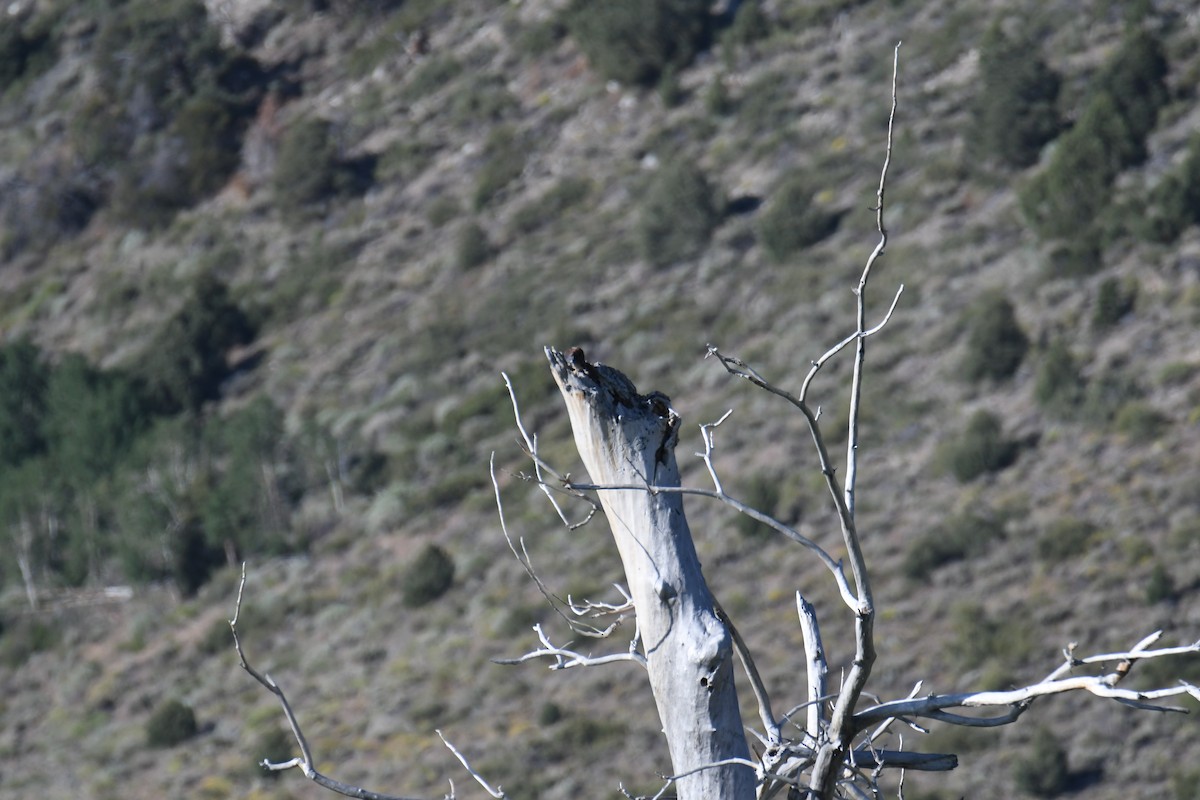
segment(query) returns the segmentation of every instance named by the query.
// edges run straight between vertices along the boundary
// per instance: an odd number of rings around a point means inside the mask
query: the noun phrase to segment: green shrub
[[[680,82],[678,69],[673,65],[668,65],[661,73],[658,78],[656,90],[665,108],[674,108],[683,103],[687,95]]]
[[[190,739],[197,734],[198,728],[194,712],[192,708],[178,700],[173,699],[164,703],[155,710],[146,724],[145,731],[147,744],[152,747],[161,748],[172,747]]]
[[[1113,424],[1116,431],[1139,442],[1148,442],[1158,439],[1170,426],[1170,419],[1160,411],[1141,401],[1131,401],[1121,406],[1114,417]]]
[[[1021,208],[1039,234],[1047,238],[1082,239],[1092,235],[1095,222],[1109,202],[1111,186],[1122,169],[1141,162],[1146,156],[1146,138],[1155,126],[1159,109],[1168,98],[1165,81],[1167,66],[1160,41],[1143,30],[1129,36],[1101,73],[1075,126],[1062,137],[1047,168],[1028,183],[1020,193]]]
[[[637,224],[640,248],[643,257],[655,266],[663,266],[698,256],[708,243],[720,219],[719,207],[713,189],[704,175],[693,163],[681,159],[664,164],[653,178],[646,194]]]
[[[978,603],[966,602],[951,608],[951,625],[954,635],[948,646],[949,653],[962,669],[974,669],[992,663],[1008,664],[1017,663],[1027,657],[1032,648],[1029,628],[1019,620],[1011,617],[994,618]]]
[[[457,268],[461,270],[468,270],[476,268],[484,263],[491,257],[492,249],[486,233],[478,223],[472,220],[463,225],[459,231],[455,246],[455,263]]]
[[[0,29],[0,85],[7,87],[17,80],[24,73],[27,55],[27,45],[17,25],[10,23]]]
[[[1174,600],[1177,596],[1176,586],[1172,575],[1161,562],[1156,562],[1147,580],[1145,592],[1146,602],[1152,605],[1162,602]]]
[[[226,65],[227,53],[221,49],[219,31],[209,24],[207,11],[201,0],[132,0],[127,3],[117,4],[111,13],[104,14],[93,48],[96,76],[102,91],[113,99],[124,101],[137,98],[139,102],[124,109],[133,132],[159,128],[169,121],[195,90],[206,85],[215,85]]]
[[[142,386],[131,377],[118,370],[103,371],[89,364],[81,355],[69,354],[54,368],[47,383],[45,433],[53,461],[59,474],[65,481],[82,490],[89,487],[111,471],[133,444],[138,435],[145,429],[152,415],[150,399]]]
[[[514,213],[510,226],[513,233],[526,234],[533,233],[548,223],[554,221],[567,210],[581,203],[591,192],[592,184],[587,178],[569,176],[563,178],[539,197],[525,204]]]
[[[543,56],[559,46],[563,39],[569,34],[564,21],[556,16],[548,19],[521,26],[519,30],[516,47],[517,51],[533,58]]]
[[[709,32],[710,14],[708,0],[609,0],[602,2],[575,0],[565,12],[568,29],[595,69],[605,77],[629,84],[654,85],[662,71],[670,65],[686,67],[705,42]]]
[[[474,209],[479,210],[486,206],[490,201],[523,172],[526,161],[526,145],[520,141],[512,127],[502,126],[493,130],[486,141],[482,155],[483,163],[476,181],[473,197]]]
[[[557,704],[553,702],[546,702],[541,706],[538,716],[538,721],[539,727],[544,728],[548,727],[560,721],[564,716],[561,707]]]
[[[155,337],[138,367],[153,397],[161,410],[197,412],[206,403],[219,397],[221,385],[230,374],[228,355],[231,348],[251,342],[257,333],[247,313],[232,299],[227,284],[210,274],[204,274],[192,285],[183,305],[167,322]]]
[[[723,75],[716,75],[707,88],[704,98],[705,109],[711,116],[727,116],[733,113],[735,106],[730,96]]]
[[[1184,385],[1200,372],[1200,362],[1182,361],[1168,363],[1162,368],[1157,377],[1158,382],[1163,385],[1172,387]]]
[[[279,206],[289,213],[295,213],[316,202],[330,197],[339,191],[339,163],[337,147],[332,135],[332,125],[328,121],[317,118],[307,118],[298,121],[286,129],[281,140],[272,183]]]
[[[1140,400],[1143,395],[1142,389],[1134,379],[1114,366],[1095,376],[1088,382],[1079,414],[1081,420],[1094,426],[1104,426],[1112,422],[1122,407],[1131,402]]]
[[[1200,518],[1188,517],[1177,521],[1172,524],[1168,540],[1171,547],[1180,550],[1186,550],[1194,546],[1200,545]]]
[[[729,27],[721,34],[721,42],[724,47],[748,47],[768,37],[771,32],[771,22],[763,11],[759,2],[738,2],[734,17]]]
[[[170,552],[169,575],[182,597],[193,597],[225,561],[225,552],[212,543],[194,509],[188,508],[189,513],[169,529],[168,545]]]
[[[967,483],[982,475],[1003,470],[1014,463],[1018,454],[1018,444],[1004,437],[1001,421],[993,414],[981,410],[974,414],[963,431],[956,438],[945,441],[938,449],[935,460],[944,469],[952,474],[960,483]]]
[[[457,126],[495,125],[519,110],[520,104],[508,89],[504,78],[496,74],[472,75],[450,96],[445,117],[451,124]]]
[[[1013,768],[1013,779],[1019,790],[1036,797],[1056,797],[1066,790],[1069,776],[1067,754],[1056,736],[1046,728],[1039,728],[1034,734],[1025,756],[1015,762]]]
[[[0,464],[15,465],[44,451],[46,444],[42,430],[44,417],[45,397],[50,371],[42,359],[39,349],[27,339],[21,338],[0,347]]]
[[[1056,241],[1049,248],[1047,254],[1046,279],[1053,279],[1085,277],[1099,272],[1104,266],[1102,246],[1098,238],[1080,238]]]
[[[1060,139],[1050,163],[1021,190],[1019,198],[1023,212],[1042,238],[1083,239],[1095,235],[1091,227],[1108,204],[1111,184],[1124,165],[1134,162],[1139,146],[1124,120],[1119,116],[1116,102],[1108,94],[1100,94],[1090,102],[1074,127]]]
[[[401,137],[394,141],[380,154],[377,166],[377,177],[383,181],[408,181],[420,174],[432,164],[437,153],[438,146],[433,143],[414,138]]]
[[[1200,135],[1194,135],[1189,143],[1185,158],[1179,168],[1171,172],[1149,193],[1147,198],[1128,210],[1126,217],[1132,221],[1131,228],[1144,239],[1168,244],[1175,241],[1187,227],[1200,222]]]
[[[255,768],[254,773],[274,779],[278,778],[282,773],[278,771],[268,770],[260,765],[264,760],[276,764],[286,762],[293,758],[298,749],[295,739],[291,733],[278,725],[272,725],[259,731],[249,749],[254,761]]]
[[[1008,38],[998,22],[987,31],[980,47],[979,68],[982,84],[973,102],[970,141],[977,157],[1021,169],[1037,161],[1042,146],[1057,136],[1061,128],[1057,107],[1061,79],[1039,56],[1037,43],[1028,37]]]
[[[738,499],[750,507],[772,517],[777,517],[781,494],[778,478],[764,474],[758,474],[745,481]],[[735,519],[735,528],[740,535],[747,538],[765,538],[775,535],[774,529],[744,514],[738,514]]]
[[[1128,314],[1133,311],[1136,303],[1138,288],[1136,280],[1124,282],[1115,277],[1108,277],[1099,286],[1092,317],[1093,328],[1102,329],[1112,327]]]
[[[87,226],[103,199],[104,187],[96,173],[79,169],[78,159],[71,153],[54,153],[27,162],[18,168],[0,199],[0,258],[12,257],[28,248],[43,248],[59,243],[83,230]]]
[[[1145,139],[1156,126],[1159,111],[1170,97],[1166,83],[1169,67],[1161,41],[1144,27],[1133,28],[1100,75],[1095,91],[1106,93],[1115,101],[1118,113],[1129,129],[1132,139],[1131,160],[1126,163],[1137,163],[1145,158]]]
[[[1173,800],[1200,800],[1200,769],[1192,768],[1187,770],[1179,769],[1171,775],[1171,783]]]
[[[204,429],[205,447],[210,460],[208,474],[201,485],[197,505],[205,542],[224,557],[226,552],[280,555],[295,550],[297,543],[289,539],[288,499],[297,500],[302,490],[288,481],[294,459],[288,449],[283,426],[284,414],[266,395],[258,395],[250,403],[223,417],[214,416],[207,420]]]
[[[902,564],[902,572],[912,581],[924,581],[939,567],[977,555],[985,551],[992,542],[1004,538],[1005,530],[1003,521],[994,516],[986,516],[969,512],[943,521],[932,530],[916,538],[907,549]]]
[[[968,312],[967,354],[962,364],[962,374],[967,380],[975,382],[987,379],[1000,381],[1011,377],[1020,365],[1028,349],[1029,341],[1017,321],[1015,311],[1010,301],[1001,293],[987,293],[977,300]]]
[[[0,618],[0,663],[11,668],[18,668],[27,661],[33,654],[50,650],[57,645],[61,637],[61,631],[49,620],[26,616],[14,621],[6,621]]]
[[[418,555],[405,571],[401,585],[403,601],[408,607],[417,607],[425,605],[441,597],[452,587],[455,573],[455,565],[449,554],[442,548],[434,544],[428,544]]]
[[[240,140],[241,126],[237,107],[215,89],[199,91],[186,101],[173,121],[171,132],[182,143],[185,166],[185,188],[189,203],[211,193],[219,188],[240,162]]]
[[[10,16],[4,26],[0,27],[0,87],[9,88],[21,79],[45,70],[57,60],[57,42],[44,22],[36,18],[27,20],[28,24],[23,25],[15,18]],[[1,95],[5,89],[0,89]]]
[[[432,227],[439,228],[457,217],[462,213],[462,206],[458,199],[452,195],[444,194],[433,199],[426,210],[426,218]]]
[[[1055,521],[1037,538],[1035,549],[1037,557],[1044,562],[1057,563],[1085,554],[1098,532],[1096,526],[1087,521],[1070,517],[1066,517]]]
[[[792,172],[785,177],[774,191],[759,221],[758,230],[765,251],[775,262],[786,262],[798,253],[828,237],[838,228],[839,215],[817,203],[814,198],[809,179],[801,172]]]
[[[1085,385],[1071,352],[1061,340],[1054,340],[1041,356],[1034,387],[1034,397],[1038,404],[1049,413],[1062,418],[1067,418],[1077,414],[1084,397]]]

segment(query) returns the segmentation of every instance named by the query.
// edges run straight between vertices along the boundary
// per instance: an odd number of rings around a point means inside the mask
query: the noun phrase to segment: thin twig
[[[647,667],[646,657],[637,650],[637,637],[636,634],[628,652],[595,657],[553,645],[539,623],[532,627],[542,643],[543,647],[513,659],[492,659],[493,663],[504,665],[514,665],[540,658],[551,658],[555,660],[549,669],[560,670],[576,667],[585,667],[620,662],[631,662]]]
[[[569,492],[570,495],[589,504],[589,511],[583,519],[574,523],[570,522],[553,494],[556,489],[555,484],[562,485],[569,483],[569,475],[561,475],[546,463],[538,453],[536,434],[532,436],[527,432],[521,417],[514,389],[507,374],[502,372],[501,374],[508,390],[516,424],[522,438],[522,449],[534,464],[535,474],[534,480],[550,501],[560,519],[570,531],[583,527],[594,518],[599,509],[598,504],[581,492]],[[543,473],[553,478],[554,482],[548,481]]]
[[[855,337],[857,342],[851,389],[847,450],[847,465],[845,485],[846,504],[852,516],[855,510],[854,496],[857,476],[858,424],[862,382],[865,361],[866,303],[866,290],[871,271],[878,258],[884,253],[888,239],[888,234],[884,219],[886,182],[892,154],[894,122],[897,106],[898,57],[900,44],[896,45],[894,53],[894,63],[891,92],[891,100],[884,161],[877,190],[876,227],[881,237],[865,264],[856,290],[857,324]]]
[[[412,798],[375,792],[340,782],[321,773],[314,768],[312,753],[294,712],[282,688],[268,675],[257,671],[247,660],[237,629],[246,583],[246,566],[243,562],[234,615],[229,621],[241,667],[279,700],[302,755],[285,762],[275,763],[264,760],[261,765],[275,772],[295,767],[300,769],[305,776],[319,785],[337,793],[360,800],[415,800]]]
[[[840,562],[835,560],[822,548],[812,540],[778,520],[726,494],[713,490],[674,486],[664,486],[645,484],[605,485],[573,482],[567,484],[569,488],[581,491],[631,491],[666,494],[670,493],[705,497],[717,500],[785,535],[790,539],[813,552],[832,574],[836,582],[843,600],[850,608],[857,608],[859,603],[850,586]]]
[[[498,800],[504,800],[507,796],[499,786],[493,787],[474,769],[471,766],[464,755],[450,742],[446,738],[439,729],[435,731],[444,744],[450,751],[460,762],[466,770],[487,793]],[[451,783],[452,789],[453,794],[453,786]]]
[[[733,412],[729,408],[716,422],[700,424],[701,435],[705,448],[703,453],[695,454],[703,460],[713,481],[715,490],[720,494],[724,494],[724,490],[712,460],[713,451],[715,447],[713,430],[727,420]]]
[[[493,450],[489,463],[490,475],[494,490],[495,501],[499,517],[502,533],[511,551],[555,613],[564,620],[571,629],[583,635],[600,638],[607,636],[615,627],[616,623],[605,629],[579,623],[562,612],[560,605],[567,603],[549,590],[534,570],[528,551],[522,537],[519,551],[508,531],[503,506],[501,494],[495,467],[495,454]]]

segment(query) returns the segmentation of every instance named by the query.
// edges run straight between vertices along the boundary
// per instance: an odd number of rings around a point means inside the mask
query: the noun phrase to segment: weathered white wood
[[[679,494],[624,489],[598,492],[626,572],[645,652],[650,682],[671,755],[675,776],[730,759],[750,759],[734,686],[731,636],[717,615],[700,566]],[[564,354],[547,347],[546,352],[569,413],[577,447],[593,484],[608,486],[679,486],[679,475],[674,452],[679,422],[665,394],[639,395],[631,381],[619,371],[600,364],[589,364],[578,347]],[[679,797],[701,800],[747,800],[754,797],[756,776],[748,765],[731,764],[695,772],[678,780]]]

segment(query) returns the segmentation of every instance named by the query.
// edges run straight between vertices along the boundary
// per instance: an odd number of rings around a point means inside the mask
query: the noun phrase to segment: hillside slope
[[[433,797],[469,781],[433,732],[438,727],[514,797],[616,797],[618,785],[653,794],[668,763],[643,677],[631,666],[560,673],[488,663],[532,648],[536,621],[567,637],[500,535],[487,467],[494,451],[510,525],[555,593],[611,599],[620,566],[600,522],[569,532],[529,484],[500,373],[507,371],[549,461],[580,474],[541,347],[575,345],[670,398],[685,420],[679,459],[702,447],[695,426],[735,409],[719,431],[717,462],[731,487],[823,543],[837,536],[802,419],[702,357],[712,342],[789,389],[852,324],[854,283],[875,240],[873,203],[884,149],[893,47],[900,47],[899,108],[887,207],[891,243],[871,286],[872,319],[906,285],[894,318],[869,347],[859,484],[860,528],[875,571],[880,659],[870,690],[882,696],[1008,686],[1048,674],[1072,640],[1082,652],[1121,650],[1159,627],[1172,644],[1200,636],[1200,232],[1192,135],[1199,128],[1200,24],[1190,3],[847,1],[755,4],[648,85],[613,82],[561,2],[304,1],[170,2],[14,3],[0,47],[6,87],[0,97],[0,326],[10,344],[28,338],[56,369],[71,354],[136,386],[171,388],[160,357],[202,278],[226,285],[254,335],[224,342],[213,395],[167,396],[112,468],[71,491],[63,529],[96,532],[79,567],[42,553],[33,613],[16,557],[4,561],[0,679],[0,797],[319,797],[299,775],[264,778],[253,762],[281,746],[277,706],[238,669],[227,630],[239,576],[221,551],[248,557],[246,648],[291,694],[323,770],[376,790]],[[906,797],[1013,796],[1022,790],[1012,764],[1033,761],[1040,727],[1062,743],[1069,769],[1061,790],[1097,798],[1194,796],[1200,751],[1195,715],[1150,715],[1085,697],[1047,699],[1009,730],[960,733],[934,729],[927,746],[961,754],[957,773],[906,778]],[[794,591],[817,603],[833,665],[849,659],[848,621],[821,567],[718,507],[688,505],[710,583],[755,652],[778,707],[802,702]],[[1059,77],[1051,130],[1022,165],[997,159],[979,99],[1004,88],[987,73],[993,24]],[[1147,97],[1164,92],[1137,151],[1106,162],[1109,180],[1030,189],[1065,162],[1099,95]],[[174,518],[142,541],[121,506],[173,489],[171,512],[192,502],[212,563],[191,588]],[[284,438],[239,478],[234,420],[265,397]],[[1161,43],[1166,75],[1122,94],[1115,65],[1139,31]],[[268,486],[268,510],[223,541],[207,525],[239,483]],[[426,603],[406,602],[414,564],[433,543],[454,561],[453,586]],[[146,723],[171,698],[195,709],[197,735],[172,747],[149,746]],[[832,363],[815,389],[832,429],[845,415],[847,363]],[[58,542],[25,503],[4,498],[0,512],[17,556],[26,530]],[[46,472],[3,458],[9,491],[59,483],[50,443]],[[1075,190],[1095,214],[1066,236],[1053,199]],[[1142,670],[1141,685],[1200,675],[1194,659]],[[189,424],[206,425],[204,458],[179,455]],[[108,584],[131,585],[131,600],[104,597]],[[697,458],[684,480],[708,482]]]

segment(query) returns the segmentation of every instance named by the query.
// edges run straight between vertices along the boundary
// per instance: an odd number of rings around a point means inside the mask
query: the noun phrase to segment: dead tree
[[[948,771],[958,766],[955,755],[885,748],[880,738],[897,722],[921,730],[923,721],[979,728],[1012,724],[1039,696],[1081,690],[1141,709],[1182,712],[1157,701],[1186,693],[1200,701],[1200,689],[1186,683],[1145,692],[1119,686],[1139,661],[1200,651],[1200,644],[1154,649],[1161,632],[1152,633],[1125,651],[1081,657],[1068,645],[1063,660],[1043,680],[1017,689],[944,695],[920,694],[920,682],[908,697],[882,702],[866,699],[865,689],[875,663],[874,626],[876,610],[855,516],[859,405],[867,340],[885,327],[900,297],[901,286],[880,322],[867,326],[866,291],[872,269],[888,245],[884,202],[896,104],[895,72],[886,151],[877,191],[876,222],[879,239],[857,281],[855,323],[849,333],[814,361],[795,395],[772,382],[743,361],[710,346],[708,352],[727,372],[779,397],[805,417],[821,471],[839,522],[844,561],[782,522],[744,504],[726,492],[712,459],[716,430],[730,415],[699,427],[712,489],[681,487],[674,451],[682,422],[663,393],[639,394],[630,379],[614,368],[588,362],[582,350],[545,351],[569,413],[576,445],[591,479],[584,483],[559,474],[538,455],[537,439],[526,431],[510,384],[514,413],[533,471],[525,477],[541,486],[566,524],[568,519],[555,497],[565,494],[587,500],[606,515],[625,571],[624,603],[567,603],[578,619],[635,616],[635,632],[626,650],[596,657],[554,644],[538,626],[539,647],[505,664],[548,658],[559,669],[632,661],[645,667],[672,759],[672,770],[657,798],[673,787],[680,798],[703,800],[763,800],[782,796],[815,800],[879,796],[879,776],[886,770]],[[807,550],[824,565],[835,584],[854,630],[855,654],[836,692],[827,685],[828,664],[814,607],[797,591],[797,611],[805,648],[806,695],[784,715],[776,714],[747,647],[706,586],[684,513],[684,495],[712,498],[756,519]],[[840,478],[822,430],[819,411],[808,403],[809,389],[825,363],[847,351],[854,353],[844,477]],[[237,614],[231,622],[242,667],[279,698],[302,755],[268,769],[298,768],[319,784],[351,797],[386,800],[391,797],[342,784],[319,773],[289,702],[274,680],[250,666],[237,633]],[[734,690],[734,656],[743,669],[757,703],[761,730],[751,732],[758,744],[752,758]],[[511,548],[549,600],[553,596],[530,567],[523,541],[510,537],[493,468],[501,526]],[[505,797],[472,769],[460,753],[447,744],[471,774],[493,797]],[[613,633],[616,623],[600,630],[577,621],[575,631],[600,637]],[[994,709],[989,716],[961,713],[966,709]]]

